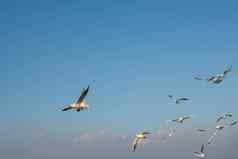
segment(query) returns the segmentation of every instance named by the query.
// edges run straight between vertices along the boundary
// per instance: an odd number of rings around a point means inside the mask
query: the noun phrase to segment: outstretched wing
[[[140,139],[136,137],[135,137],[132,144],[132,150],[134,153],[138,145],[141,141],[141,139]]]
[[[232,126],[236,125],[238,122],[238,121],[234,121],[232,122],[228,125]]]
[[[169,120],[172,122],[178,122],[179,119],[172,119],[174,120]]]
[[[201,151],[203,154],[204,150],[204,143],[201,147]]]
[[[231,65],[229,69],[228,67],[227,71],[226,69],[223,74],[225,75],[230,72],[232,71],[232,67]]]
[[[186,98],[182,97],[183,98],[179,98],[176,100],[176,104],[178,104],[182,101],[188,101],[189,99],[190,98]]]
[[[221,121],[221,120],[225,118],[223,116],[219,116],[221,117],[217,118],[217,123]]]
[[[227,113],[226,115],[225,113],[225,117],[232,117],[232,114],[231,113]]]
[[[217,118],[216,122],[219,122],[223,119],[225,118],[222,116],[218,118]]]
[[[81,103],[83,101],[87,94],[89,90],[89,86],[88,85],[87,89],[83,89],[80,96],[77,101],[76,103]]]
[[[200,77],[196,77],[198,76],[194,77],[194,79],[199,80],[204,80]]]
[[[182,101],[186,101],[190,99],[188,98],[181,98],[178,100]]]
[[[142,132],[143,135],[152,134],[149,132],[143,131],[145,132]]]
[[[173,95],[168,95],[169,98],[173,98]]]
[[[212,76],[206,80],[209,82],[210,82],[216,78],[215,76]]]
[[[202,132],[206,132],[208,130],[206,129],[197,129],[197,131]]]
[[[214,139],[217,134],[218,130],[216,130],[210,137],[208,140],[208,144],[211,144],[214,140]]]
[[[189,116],[184,116],[183,119],[184,120],[192,118]]]

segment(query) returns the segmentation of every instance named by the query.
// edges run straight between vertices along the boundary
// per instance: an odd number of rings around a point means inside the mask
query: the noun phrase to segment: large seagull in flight
[[[229,67],[231,68],[226,69],[222,74],[218,74],[210,77],[206,79],[200,78],[202,77],[196,77],[198,76],[194,77],[194,79],[199,80],[204,80],[211,83],[218,84],[224,81],[225,78],[228,73],[232,71],[232,66]]]
[[[142,132],[138,134],[137,134],[134,139],[132,145],[132,150],[134,153],[138,145],[139,144],[145,139],[147,139],[147,136],[145,136],[152,133],[149,132]]]
[[[88,108],[89,106],[86,104],[85,99],[86,96],[89,90],[89,85],[86,90],[84,87],[81,92],[81,94],[77,101],[75,101],[77,102],[66,106],[62,109],[62,111],[66,111],[71,109],[75,109],[76,111],[80,111]]]

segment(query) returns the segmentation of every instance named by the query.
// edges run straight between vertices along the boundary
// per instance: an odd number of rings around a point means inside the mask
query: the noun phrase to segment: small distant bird
[[[238,121],[234,121],[228,124],[231,126],[233,126],[237,124],[238,122]]]
[[[218,74],[214,76],[212,76],[206,79],[203,79],[199,77],[194,77],[194,79],[199,80],[204,80],[211,83],[218,84],[224,81],[225,78],[228,73],[232,71],[232,66],[229,67],[231,68],[226,69],[222,74]]]
[[[176,119],[170,121],[172,122],[183,123],[185,120],[190,119],[192,118],[189,116],[183,116],[185,117],[180,117]]]
[[[216,129],[214,133],[212,135],[208,140],[208,144],[211,144],[214,140],[214,139],[218,132],[224,129],[226,127],[223,125],[218,125],[214,128]]]
[[[168,95],[169,98],[173,98],[173,95]]]
[[[227,113],[226,115],[225,113],[225,117],[230,117],[231,119],[232,115],[231,113]]]
[[[170,137],[174,136],[172,135],[177,131],[174,129],[170,129],[169,134],[168,136]]]
[[[89,106],[86,104],[85,99],[86,96],[89,90],[89,86],[88,85],[87,89],[85,89],[83,88],[81,92],[81,94],[77,101],[75,101],[77,102],[66,106],[64,106],[66,107],[62,109],[62,111],[66,111],[72,109],[76,109],[76,111],[80,111],[86,109],[88,109]]]
[[[197,131],[201,132],[205,132],[209,130],[207,129],[197,129]]]
[[[199,80],[204,80],[202,78],[198,77],[194,77],[194,79]]]
[[[226,118],[223,116],[221,116],[217,118],[216,122],[220,122],[222,120]]]
[[[218,125],[214,128],[217,130],[221,130],[224,129],[225,126],[223,125]]]
[[[188,98],[183,97],[175,99],[175,103],[178,104],[179,104],[183,101],[188,101],[190,99]],[[173,95],[168,95],[169,98],[173,99]]]
[[[148,132],[142,132],[138,134],[137,134],[134,139],[132,145],[132,150],[134,153],[136,149],[139,143],[140,143],[145,139],[147,139],[147,136],[145,136],[152,133]]]
[[[231,113],[227,113],[217,118],[216,122],[221,122],[219,121],[224,120],[228,118],[228,117],[231,118],[232,116],[232,114]]]
[[[208,144],[210,144],[214,141],[214,137],[217,135],[217,131],[216,131],[211,135],[213,136],[210,136],[209,140],[208,138]]]
[[[200,152],[194,152],[194,156],[200,158],[204,158],[206,156],[204,152],[204,146],[205,148],[204,144],[202,144]]]

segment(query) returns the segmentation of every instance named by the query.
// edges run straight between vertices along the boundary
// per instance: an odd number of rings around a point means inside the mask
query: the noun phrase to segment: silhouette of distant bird
[[[229,67],[231,68],[226,69],[222,74],[218,74],[210,77],[206,79],[200,78],[202,77],[196,77],[198,76],[194,77],[194,79],[199,80],[204,80],[211,83],[218,84],[224,81],[225,78],[228,73],[232,71],[232,66]]]
[[[190,119],[192,118],[189,116],[183,116],[185,117],[180,117],[176,119],[170,121],[172,122],[183,123],[185,120]]]

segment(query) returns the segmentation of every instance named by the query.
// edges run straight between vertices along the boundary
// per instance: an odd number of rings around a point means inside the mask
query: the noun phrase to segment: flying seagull
[[[232,114],[231,113],[227,113],[217,118],[216,122],[220,122],[221,120],[225,120],[225,119],[233,117],[232,116]]]
[[[216,129],[214,133],[212,135],[208,140],[208,144],[211,144],[214,140],[215,135],[216,136],[218,132],[224,129],[226,127],[223,125],[218,125],[214,128]]]
[[[233,126],[237,124],[238,122],[238,121],[234,121],[228,124],[231,126]]]
[[[183,123],[185,120],[190,119],[192,118],[189,116],[183,116],[185,117],[180,117],[176,119],[170,121],[172,122]]]
[[[175,99],[175,103],[178,104],[179,104],[183,101],[188,101],[190,99],[188,98],[183,97]],[[173,99],[173,95],[168,95],[169,98]]]
[[[88,109],[89,106],[86,104],[85,99],[86,96],[89,90],[89,85],[86,90],[84,87],[81,92],[80,96],[76,102],[76,103],[71,104],[66,106],[62,109],[62,111],[66,111],[72,109],[76,109],[76,111],[80,111],[86,109]]]
[[[205,148],[204,144],[202,144],[200,152],[194,152],[194,156],[200,158],[204,158],[206,156],[204,152],[204,146]]]
[[[168,136],[171,137],[173,136],[176,131],[176,129],[170,129]]]
[[[148,132],[144,132],[146,131],[142,132],[136,135],[133,141],[132,146],[132,150],[134,153],[138,145],[139,144],[145,139],[147,139],[147,136],[145,136],[152,133]]]
[[[211,83],[218,84],[224,81],[225,78],[228,73],[232,71],[232,66],[229,67],[229,68],[225,70],[222,74],[218,74],[210,77],[206,79],[204,79],[200,77],[194,77],[194,79],[199,80],[204,80]]]
[[[197,129],[197,131],[201,132],[205,132],[209,130],[207,129]]]
[[[224,129],[224,125],[218,125],[214,128],[217,130],[221,130]]]
[[[202,78],[198,77],[194,77],[194,79],[199,80],[204,80]]]

